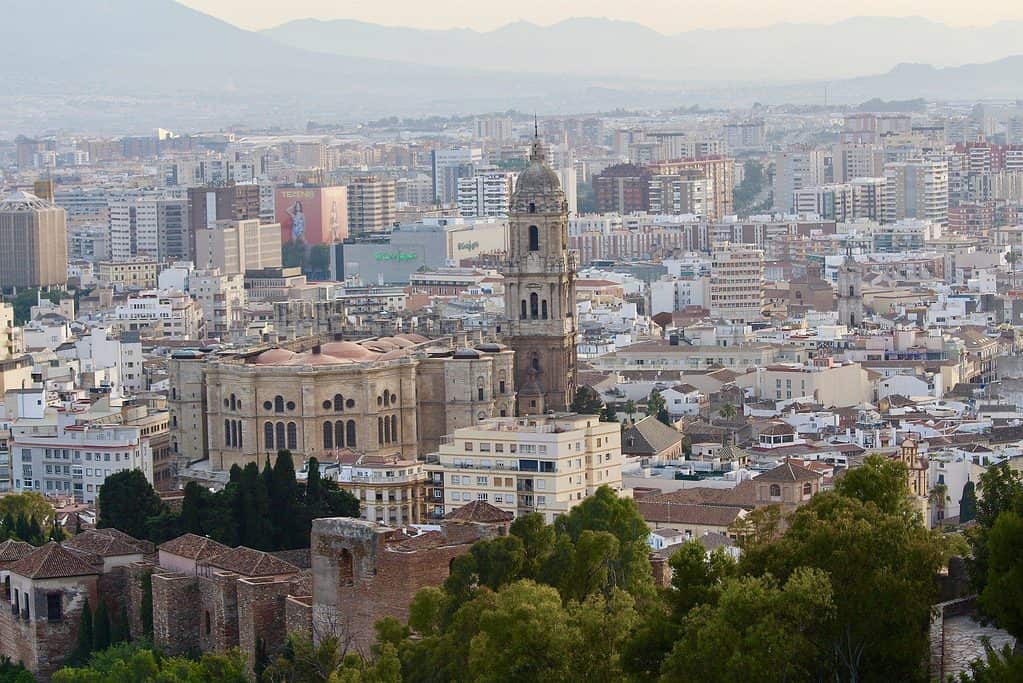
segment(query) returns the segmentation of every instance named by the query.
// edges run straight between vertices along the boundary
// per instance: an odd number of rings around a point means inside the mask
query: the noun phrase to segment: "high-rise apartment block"
[[[196,246],[195,263],[198,270],[216,270],[225,275],[243,274],[247,271],[282,267],[282,245],[280,224],[274,223],[263,224],[257,220],[217,221],[212,228],[196,231]]]
[[[690,178],[702,177],[708,180],[713,200],[706,208],[705,215],[709,220],[721,220],[733,213],[735,166],[734,159],[720,155],[708,156],[661,162],[651,165],[650,169],[654,175],[663,174],[679,175]]]
[[[459,178],[472,176],[476,167],[483,161],[483,153],[480,147],[461,147],[449,149],[437,149],[432,152],[433,195],[435,203],[446,205],[454,204],[457,200]]]
[[[649,212],[657,214],[685,215],[689,214],[704,217],[713,206],[714,198],[713,181],[698,174],[694,178],[683,175],[658,175],[650,177],[649,188]]]
[[[825,155],[823,150],[805,148],[782,152],[775,154],[774,207],[777,211],[789,213],[794,210],[793,201],[795,192],[806,187],[813,187],[823,184],[825,180]]]
[[[458,180],[458,202],[459,214],[464,217],[502,217],[508,215],[516,174],[496,171],[485,171]]]
[[[885,223],[910,218],[918,218],[932,221],[944,226],[948,223],[949,190],[948,179],[948,167],[946,161],[928,160],[911,161],[890,163],[885,165],[886,192]]]
[[[723,243],[715,246],[713,253],[710,286],[710,307],[711,316],[729,321],[749,322],[760,318],[763,305],[764,274],[763,251],[743,244]]]
[[[355,177],[348,184],[348,229],[350,234],[386,232],[392,228],[395,222],[396,185],[393,179],[373,177]]]
[[[108,207],[108,222],[110,234],[110,257],[114,260],[127,260],[137,257],[149,257],[161,261],[188,260],[191,256],[189,220],[186,200],[167,197],[139,197],[112,200]]]
[[[766,139],[766,128],[763,119],[756,119],[739,122],[724,124],[724,140],[729,150],[738,150],[762,147]]]
[[[0,201],[0,289],[6,290],[29,287],[64,287],[67,281],[67,248],[66,211],[27,192],[15,192]]]
[[[627,214],[649,210],[650,179],[651,175],[649,169],[631,164],[618,164],[607,168],[593,179],[593,185],[597,211],[601,213],[614,213]]]
[[[429,490],[428,499],[433,516],[439,517],[473,501],[484,501],[515,516],[538,512],[550,523],[605,485],[620,493],[622,489],[621,433],[618,424],[602,422],[595,415],[567,414],[489,419],[457,430],[445,438],[426,466]]]

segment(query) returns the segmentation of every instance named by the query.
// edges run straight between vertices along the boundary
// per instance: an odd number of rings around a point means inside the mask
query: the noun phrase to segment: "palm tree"
[[[737,409],[733,404],[729,402],[724,404],[719,411],[719,415],[722,419],[726,420],[730,420],[736,417],[737,413]]]
[[[631,422],[635,422],[634,415],[636,411],[636,406],[635,401],[630,399],[631,400],[626,401],[623,407],[624,412],[628,415]]]
[[[948,489],[946,484],[938,482],[934,485],[931,490],[928,497],[929,503],[934,506],[938,514],[938,522],[940,528],[943,525],[945,506],[951,500],[948,494]]]

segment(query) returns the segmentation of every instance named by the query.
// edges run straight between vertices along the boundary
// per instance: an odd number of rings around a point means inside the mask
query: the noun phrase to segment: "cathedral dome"
[[[559,204],[564,202],[564,195],[559,178],[546,162],[546,158],[541,141],[537,137],[533,143],[530,158],[530,164],[517,178],[512,199],[513,211],[526,212],[530,202],[534,202],[539,199],[548,201],[552,199],[556,200]]]

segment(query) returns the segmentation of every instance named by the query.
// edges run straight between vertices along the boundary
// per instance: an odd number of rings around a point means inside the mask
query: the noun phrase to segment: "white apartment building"
[[[506,217],[509,212],[510,201],[517,174],[493,171],[479,173],[471,177],[462,177],[457,180],[457,199],[459,214],[463,217]]]
[[[722,243],[714,247],[710,281],[710,306],[711,316],[729,321],[749,322],[760,318],[763,305],[764,274],[763,251],[746,245],[730,243]]]
[[[930,220],[943,226],[948,224],[949,187],[948,174],[948,164],[944,161],[920,160],[889,163],[885,165],[885,176],[887,181],[885,215],[885,222],[893,222],[907,218],[916,218]]]
[[[242,328],[244,321],[244,311],[246,300],[243,274],[222,274],[218,269],[208,271],[195,271],[190,274],[188,286],[189,292],[202,309],[207,336],[225,339],[233,332]]]
[[[160,260],[187,258],[189,245],[187,200],[170,198],[126,198],[111,201],[108,207],[108,221],[110,236],[110,258],[114,261],[125,261],[138,256],[145,256]]]
[[[243,274],[247,271],[282,267],[282,237],[279,223],[262,223],[255,219],[217,221],[212,229],[195,230],[195,265],[198,270],[210,270],[217,269],[226,274]]]
[[[854,189],[851,184],[837,183],[802,188],[794,191],[792,201],[795,212],[799,214],[816,215],[822,218],[842,222],[850,221],[855,219],[855,208]]]
[[[127,299],[125,304],[116,307],[114,317],[122,328],[131,331],[140,331],[148,328],[158,336],[180,339],[193,340],[202,338],[205,334],[203,310],[199,304],[184,293],[175,291],[160,292],[150,289]]]
[[[669,278],[651,282],[649,287],[650,297],[650,306],[649,310],[652,315],[663,312],[672,312],[682,310],[689,306],[709,307],[709,288],[710,278],[705,276],[695,276],[693,277],[683,277]]]
[[[880,144],[845,142],[837,145],[833,148],[833,161],[832,165],[834,181],[838,183],[845,183],[861,177],[877,177],[883,173],[884,157],[884,149]]]
[[[429,476],[427,501],[431,516],[440,517],[472,501],[481,500],[517,516],[539,511],[549,523],[605,485],[622,494],[622,461],[620,425],[598,421],[598,416],[564,413],[555,415],[486,419],[476,425],[459,429],[442,440],[439,452],[432,454],[425,468]]]
[[[794,192],[805,187],[813,187],[822,184],[825,179],[825,154],[823,150],[811,149],[801,149],[776,153],[774,159],[775,163],[774,198],[775,210],[787,213],[793,212],[792,203]]]

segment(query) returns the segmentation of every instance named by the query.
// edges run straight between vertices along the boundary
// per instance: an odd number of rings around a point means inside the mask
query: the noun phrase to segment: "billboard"
[[[275,219],[280,223],[282,232],[282,243],[297,242],[308,245],[331,244],[341,241],[348,236],[347,195],[347,188],[343,186],[332,187],[277,187],[275,193]]]

